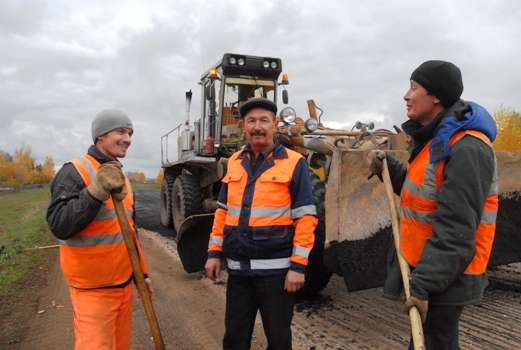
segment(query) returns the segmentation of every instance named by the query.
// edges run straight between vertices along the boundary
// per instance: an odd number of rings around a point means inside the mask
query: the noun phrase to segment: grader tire
[[[310,172],[310,176],[317,214],[319,221],[317,226],[314,232],[315,240],[314,246],[309,255],[305,278],[305,283],[303,287],[296,292],[296,298],[309,298],[317,295],[320,291],[326,287],[332,275],[332,273],[323,265],[325,234],[325,196],[326,190],[325,185],[315,173]]]
[[[169,228],[173,228],[172,215],[172,207],[171,196],[174,179],[170,176],[166,176],[163,180],[161,185],[160,194],[160,212],[161,222],[164,227]]]
[[[175,179],[172,190],[171,202],[172,204],[172,219],[175,230],[178,232],[182,222],[187,218],[193,215],[200,214],[203,212],[203,200],[202,193],[199,182],[193,175],[187,174],[181,174]]]

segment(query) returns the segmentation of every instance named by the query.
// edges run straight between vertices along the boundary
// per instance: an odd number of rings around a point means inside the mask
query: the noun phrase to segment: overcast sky
[[[461,68],[464,82],[463,98],[483,105],[491,114],[502,105],[521,111],[521,1],[347,1],[286,0],[282,1],[199,1],[195,0],[151,1],[71,1],[61,0],[33,1],[0,0],[0,149],[13,154],[23,141],[30,146],[37,163],[43,163],[46,156],[52,156],[58,169],[66,160],[83,155],[91,144],[91,121],[96,114],[106,108],[119,108],[132,118],[135,130],[131,146],[123,162],[125,171],[140,171],[155,179],[161,166],[161,136],[185,120],[185,91],[193,89],[192,121],[198,118],[200,93],[198,82],[202,73],[228,52],[282,58],[283,73],[289,74],[289,104],[302,117],[308,117],[307,100],[312,99],[324,112],[321,120],[329,126],[351,129],[355,121],[374,122],[377,128],[400,126],[407,118],[403,96],[408,89],[411,72],[424,61],[432,59],[449,60]]]

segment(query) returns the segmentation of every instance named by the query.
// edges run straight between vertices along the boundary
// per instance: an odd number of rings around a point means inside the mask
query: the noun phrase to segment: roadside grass
[[[45,284],[45,279],[41,279],[52,265],[58,252],[54,249],[31,250],[25,251],[24,249],[58,244],[57,241],[51,233],[45,219],[46,209],[50,200],[49,187],[37,189],[28,189],[17,192],[0,194],[0,336],[0,349],[20,342],[27,328],[27,318],[36,311],[38,303],[37,293]]]
[[[19,293],[15,285],[24,281],[28,272],[36,266],[42,269],[48,269],[49,263],[44,257],[43,252],[36,251],[24,251],[23,249],[57,244],[57,240],[51,234],[45,220],[45,209],[30,217],[15,227],[9,232],[0,237],[0,246],[4,247],[0,257],[0,298],[8,298],[12,296],[14,292]]]
[[[0,300],[6,300],[20,292],[16,286],[24,281],[28,273],[36,266],[40,269],[47,269],[51,264],[45,259],[46,253],[39,251],[24,251],[23,249],[57,244],[57,241],[51,233],[47,225],[45,218],[46,209],[50,200],[49,188],[42,188],[38,189],[31,189],[13,193],[0,195],[0,250]]]

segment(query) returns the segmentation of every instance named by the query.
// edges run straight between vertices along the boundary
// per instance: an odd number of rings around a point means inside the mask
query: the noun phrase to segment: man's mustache
[[[263,132],[258,131],[256,132],[251,132],[251,134],[249,135],[254,136],[265,136],[267,135]]]

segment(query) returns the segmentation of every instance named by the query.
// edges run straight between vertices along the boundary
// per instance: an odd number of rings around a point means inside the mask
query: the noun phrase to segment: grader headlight
[[[318,122],[316,119],[312,118],[305,120],[304,126],[308,132],[312,133],[313,132],[318,129]]]
[[[296,118],[296,113],[293,108],[289,107],[285,107],[280,113],[280,118],[285,122],[283,123],[290,124],[294,122]]]

